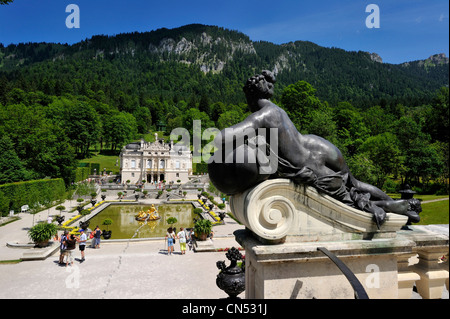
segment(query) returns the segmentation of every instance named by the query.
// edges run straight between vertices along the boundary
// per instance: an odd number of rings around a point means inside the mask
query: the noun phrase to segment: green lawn
[[[425,201],[438,199],[449,198],[449,195],[427,195],[415,194],[414,197],[422,201]],[[401,194],[396,193],[394,194],[390,193],[388,194],[391,198],[395,199],[399,199],[401,198]]]
[[[449,224],[449,201],[448,200],[444,201],[440,201],[428,203],[422,203],[422,212],[420,213],[421,221],[417,224],[421,225],[438,224]]]
[[[100,165],[100,170],[102,173],[105,167],[107,172],[113,171],[113,174],[118,174],[120,170],[120,159],[119,156],[111,155],[95,155],[91,157],[86,159],[80,160],[80,163],[99,163]],[[119,166],[116,166],[116,160],[119,160],[118,164]]]
[[[156,133],[158,134],[158,138],[163,138],[167,141],[169,139],[170,135],[165,135],[166,133],[161,131],[157,131],[155,132],[150,132],[144,135],[143,137],[146,142],[153,142],[155,141],[155,137],[154,134]],[[135,141],[141,141],[139,140],[141,139],[137,140]]]

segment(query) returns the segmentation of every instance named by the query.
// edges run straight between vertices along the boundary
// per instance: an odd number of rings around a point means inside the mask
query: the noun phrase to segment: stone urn
[[[49,244],[49,240],[47,240],[45,241],[37,242],[36,245],[36,247],[40,248],[44,248],[48,246]]]
[[[103,230],[102,233],[103,238],[106,239],[110,239],[111,237],[112,231],[108,230],[107,232],[107,230]]]
[[[79,224],[80,228],[85,230],[86,229],[89,227],[90,223],[90,221],[88,220],[86,221],[80,221]]]
[[[198,236],[195,237],[200,241],[206,241],[207,239],[208,234],[206,233],[200,233],[202,234],[198,234]]]
[[[408,217],[409,217],[405,227],[403,228],[410,229],[406,226],[413,224],[411,223],[417,223],[421,220],[419,215],[422,211],[421,203],[419,199],[413,198],[416,193],[416,192],[412,190],[408,184],[406,184],[405,186],[404,184],[404,189],[399,191],[402,200],[406,200],[408,203]]]
[[[226,257],[230,260],[231,264],[226,268],[225,261],[219,261],[216,263],[217,267],[221,270],[217,276],[216,281],[217,286],[228,294],[230,299],[238,298],[237,296],[245,290],[245,263],[244,259],[239,250],[233,247],[226,253]],[[243,260],[242,267],[237,266],[237,260]]]
[[[58,216],[56,217],[56,221],[57,221],[59,226],[61,226],[61,223],[65,220],[65,216]]]

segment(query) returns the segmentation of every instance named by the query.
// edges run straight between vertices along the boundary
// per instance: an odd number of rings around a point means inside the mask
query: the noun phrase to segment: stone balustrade
[[[411,230],[401,231],[397,235],[415,242],[411,252],[413,256],[409,259],[409,263],[406,271],[411,272],[420,277],[415,282],[418,293],[425,299],[437,299],[441,298],[445,284],[448,291],[449,272],[448,259],[449,250],[448,231],[448,224],[441,227],[431,226],[409,226]]]

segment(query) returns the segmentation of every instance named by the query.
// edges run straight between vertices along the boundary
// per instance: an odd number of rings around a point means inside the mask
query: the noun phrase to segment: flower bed
[[[81,217],[81,215],[77,215],[73,217],[62,224],[62,227],[65,228],[69,228],[68,225],[72,223]]]
[[[220,217],[217,216],[214,211],[209,208],[201,199],[197,200],[202,207],[213,217],[215,221],[212,223],[215,224],[219,223],[221,222]]]
[[[79,214],[71,218],[62,224],[62,228],[65,230],[69,230],[69,234],[79,235],[79,230],[81,229],[77,226],[69,226],[73,223],[82,217],[83,216]],[[99,206],[104,203],[105,203],[105,201],[101,201],[101,202],[95,204],[94,206],[87,209],[89,211],[91,211]]]
[[[221,219],[220,221],[220,217],[218,217],[212,210],[208,212],[212,215],[215,220],[216,221],[212,224],[220,223]]]

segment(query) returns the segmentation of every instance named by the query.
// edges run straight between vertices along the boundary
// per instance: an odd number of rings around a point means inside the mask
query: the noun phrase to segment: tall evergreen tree
[[[0,184],[15,182],[20,181],[27,180],[32,176],[25,168],[25,167],[15,152],[14,145],[11,140],[8,136],[5,135],[0,138]]]

